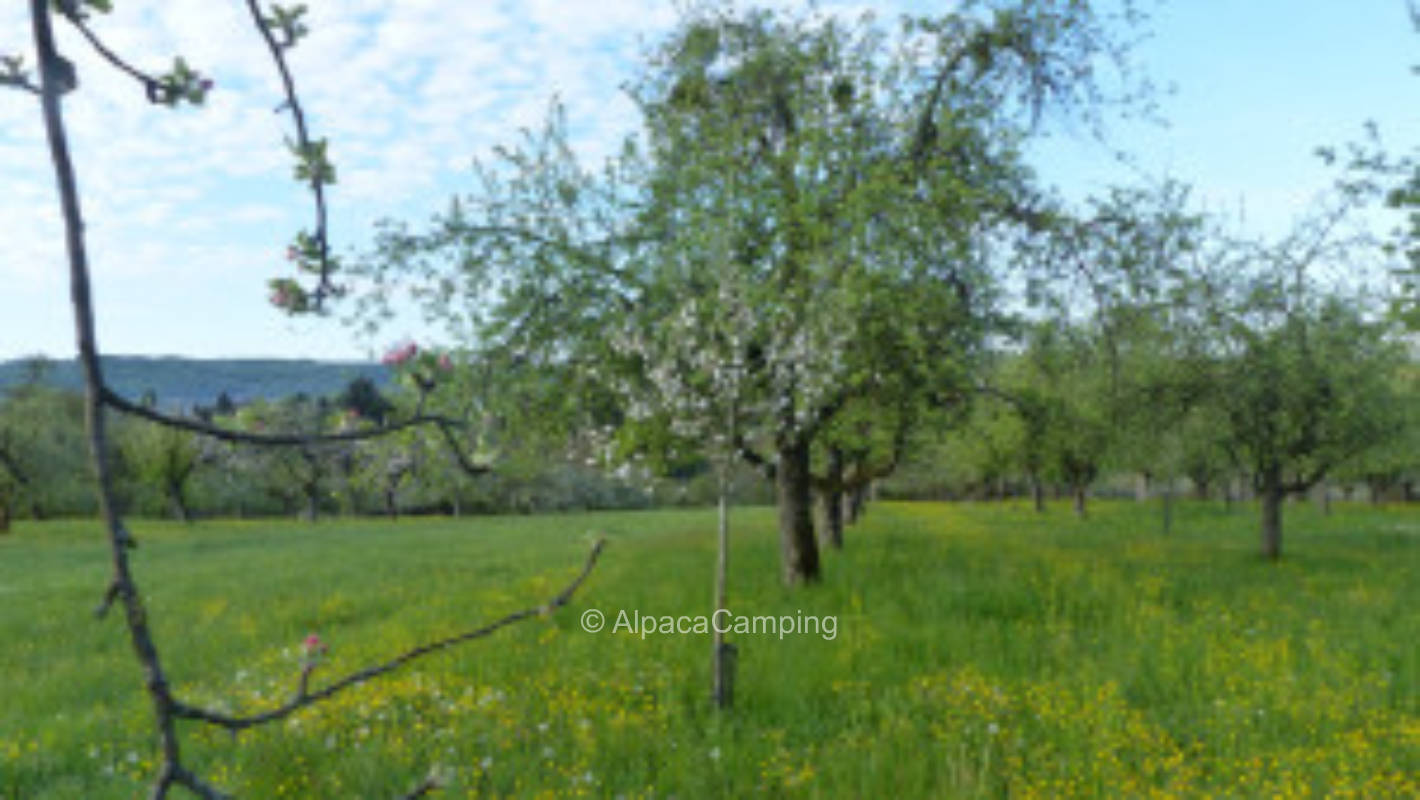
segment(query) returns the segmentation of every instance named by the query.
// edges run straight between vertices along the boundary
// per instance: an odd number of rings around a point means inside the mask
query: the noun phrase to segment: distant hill
[[[212,405],[224,391],[233,401],[240,403],[257,399],[276,399],[300,393],[316,396],[337,394],[356,377],[367,377],[383,388],[392,379],[389,369],[378,363],[267,359],[196,359],[176,357],[106,356],[103,361],[107,381],[118,393],[136,400],[152,390],[162,408],[189,409],[198,405]],[[48,362],[46,384],[77,391],[82,389],[81,373],[75,360],[53,360]],[[0,362],[0,391],[25,380],[29,371],[28,359]]]

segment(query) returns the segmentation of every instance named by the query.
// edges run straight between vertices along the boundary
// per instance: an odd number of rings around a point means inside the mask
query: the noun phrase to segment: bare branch
[[[133,66],[105,45],[86,23],[76,9],[66,4],[60,4],[61,12],[67,21],[77,28],[98,54],[116,68],[127,74],[142,85],[149,102],[160,103],[161,84],[158,79]]]
[[[580,573],[560,592],[544,604],[517,611],[486,625],[413,648],[381,664],[353,672],[314,692],[304,692],[304,680],[296,696],[281,706],[247,716],[234,716],[187,704],[174,698],[171,704],[172,714],[177,717],[201,721],[233,731],[238,731],[284,718],[299,710],[373,678],[395,670],[415,660],[462,643],[487,636],[503,628],[531,617],[544,615],[566,604],[592,571],[605,544],[605,539],[598,539],[594,544]]]
[[[447,447],[454,456],[457,464],[464,473],[470,476],[477,476],[491,472],[491,467],[483,464],[478,464],[469,459],[452,434],[451,426],[442,421],[435,423],[445,442]]]
[[[194,419],[166,414],[149,407],[132,402],[105,387],[101,390],[103,403],[118,411],[145,419],[158,424],[204,435],[224,441],[265,446],[306,446],[330,443],[360,441],[379,437],[413,427],[429,424],[439,425],[441,429],[461,427],[466,423],[441,416],[418,413],[407,419],[377,427],[323,434],[285,433],[262,434],[224,428]]]
[[[0,85],[28,92],[37,96],[41,96],[41,89],[30,77],[28,73],[23,67],[23,60],[22,56],[0,55],[0,81]]]
[[[437,776],[431,774],[423,779],[416,787],[406,794],[401,796],[401,800],[413,800],[424,797],[440,788],[441,782]]]
[[[100,603],[94,610],[95,617],[102,619],[117,599],[121,590],[120,584],[115,580],[108,586]]]

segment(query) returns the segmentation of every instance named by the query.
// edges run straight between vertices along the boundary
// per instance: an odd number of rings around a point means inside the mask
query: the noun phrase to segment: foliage
[[[82,408],[80,398],[70,393],[57,391],[39,382],[31,381],[11,388],[0,395],[0,502],[4,507],[3,517],[12,518],[24,515],[37,519],[56,514],[87,514],[93,512],[92,492],[81,482],[87,471],[84,459]]]

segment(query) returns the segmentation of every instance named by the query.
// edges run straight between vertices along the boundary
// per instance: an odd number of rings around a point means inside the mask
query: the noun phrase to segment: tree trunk
[[[812,518],[812,488],[810,468],[810,450],[808,442],[801,439],[792,439],[780,445],[776,476],[781,552],[781,566],[783,582],[787,585],[816,581],[820,576],[819,556]]]
[[[1328,481],[1320,481],[1315,489],[1316,495],[1315,495],[1318,511],[1324,516],[1330,516],[1331,512],[1330,491],[1330,487]]]
[[[1151,474],[1148,470],[1140,472],[1136,475],[1135,490],[1135,496],[1136,502],[1142,503],[1148,501],[1150,494]]]
[[[826,545],[840,551],[844,543],[843,490],[844,465],[842,450],[833,446],[830,450],[825,485],[819,496],[824,525],[823,538]]]
[[[313,485],[308,485],[303,488],[303,494],[305,502],[301,517],[304,521],[311,522],[316,521],[318,514],[318,488]]]
[[[9,501],[0,497],[0,533],[5,533],[9,532],[11,525],[11,505]]]
[[[1033,505],[1036,512],[1042,513],[1046,512],[1045,492],[1045,488],[1038,476],[1032,475],[1030,480],[1033,500]]]
[[[1269,560],[1280,559],[1282,543],[1282,509],[1285,496],[1281,481],[1281,470],[1272,466],[1264,471],[1261,489],[1262,513],[1262,555]]]
[[[1207,499],[1209,494],[1210,482],[1206,477],[1198,476],[1192,476],[1191,479],[1193,486],[1193,495],[1194,499],[1202,501]]]
[[[860,485],[852,488],[847,495],[847,511],[846,516],[848,525],[852,525],[857,523],[861,517],[865,506],[867,494],[866,486]]]
[[[723,617],[722,611],[728,613],[727,598],[727,582],[729,563],[729,465],[722,462],[719,475],[718,500],[717,559],[714,596],[715,619]],[[724,625],[717,624],[712,627],[712,701],[716,708],[729,708],[733,703],[733,691],[735,660],[735,647],[724,641]]]
[[[180,484],[170,484],[167,491],[171,512],[175,520],[185,524],[191,523],[191,519],[183,488]]]
[[[1167,536],[1171,534],[1173,521],[1174,501],[1174,492],[1173,481],[1170,479],[1164,483],[1162,495],[1163,504],[1162,519],[1162,524],[1163,534]]]
[[[1078,484],[1073,487],[1073,506],[1076,516],[1081,519],[1086,518],[1087,514],[1086,502],[1087,486],[1083,484]]]

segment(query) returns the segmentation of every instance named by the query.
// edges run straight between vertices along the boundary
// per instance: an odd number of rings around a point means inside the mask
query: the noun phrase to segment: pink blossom
[[[440,355],[438,362],[439,368],[444,371],[448,371],[452,369],[452,362],[450,356],[446,353]]]
[[[414,358],[418,353],[418,346],[412,342],[408,342],[401,346],[398,346],[386,352],[382,359],[382,363],[388,366],[398,366]]]
[[[308,654],[323,653],[326,649],[325,645],[317,634],[311,632],[304,640],[303,644],[305,649]]]
[[[298,254],[298,249],[294,246],[288,246],[286,253],[286,258],[293,261],[297,258]]]

